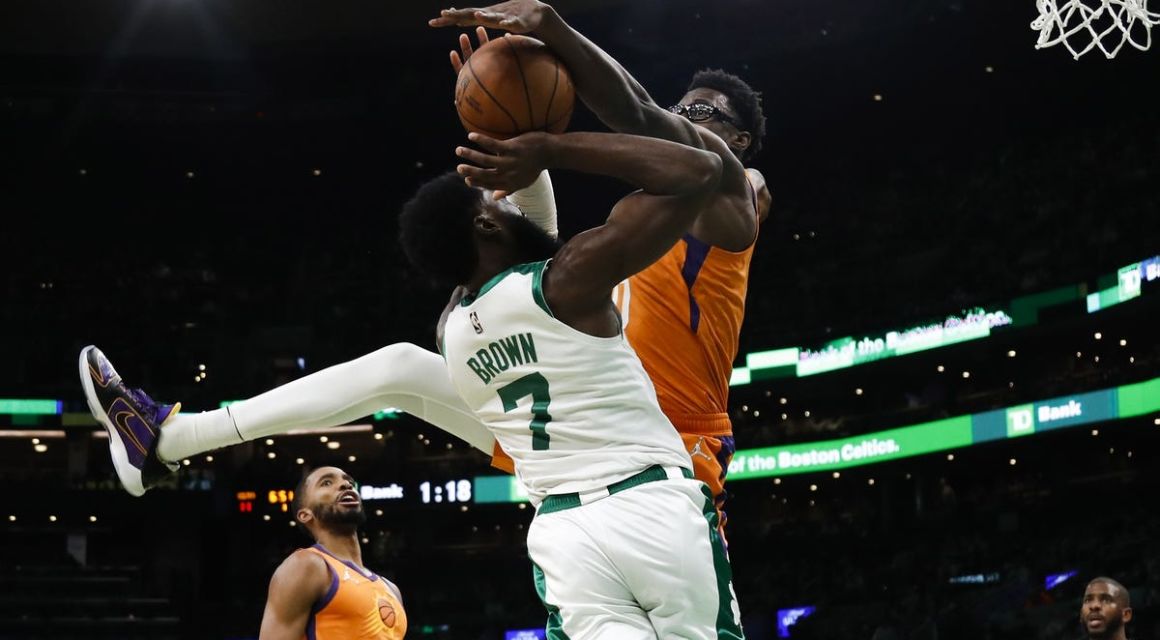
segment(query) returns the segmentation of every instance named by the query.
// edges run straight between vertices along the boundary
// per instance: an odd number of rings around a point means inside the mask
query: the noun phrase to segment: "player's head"
[[[296,520],[317,540],[322,530],[342,535],[354,533],[366,520],[366,515],[353,478],[338,467],[323,466],[313,470],[304,476],[295,491],[293,503]]]
[[[760,151],[765,133],[765,118],[763,114],[760,94],[739,77],[718,69],[706,69],[697,72],[693,77],[684,96],[671,109],[698,125],[714,132],[725,141],[742,162],[747,161]]]
[[[1133,618],[1128,591],[1116,580],[1105,577],[1098,577],[1089,582],[1084,593],[1081,610],[1081,622],[1089,638],[1124,638],[1123,626]]]
[[[514,205],[505,200],[495,201],[487,190],[466,185],[462,176],[450,171],[424,184],[404,206],[399,221],[399,238],[402,249],[413,266],[442,285],[452,286],[465,284],[475,276],[483,257],[505,268],[522,263],[549,259],[560,246],[557,241],[522,215]]]

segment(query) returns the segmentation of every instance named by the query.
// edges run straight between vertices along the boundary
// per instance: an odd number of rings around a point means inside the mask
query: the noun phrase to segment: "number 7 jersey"
[[[655,465],[693,467],[679,435],[660,409],[652,382],[622,333],[611,339],[587,335],[554,318],[545,300],[541,283],[550,261],[518,265],[490,279],[475,296],[468,295],[447,314],[443,340],[443,352],[451,378],[461,397],[495,436],[500,446],[514,461],[516,474],[536,504],[546,495],[597,490]]]

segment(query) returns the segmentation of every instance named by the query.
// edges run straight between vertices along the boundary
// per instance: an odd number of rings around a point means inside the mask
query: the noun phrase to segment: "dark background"
[[[131,383],[194,410],[209,409],[400,340],[428,346],[443,298],[408,270],[394,238],[397,209],[422,181],[454,166],[453,148],[465,139],[451,103],[453,78],[446,56],[457,34],[425,26],[443,5],[431,2],[127,0],[83,3],[27,0],[0,4],[0,357],[0,397],[63,399],[66,413],[86,411],[75,377],[75,354],[86,344],[100,344]],[[752,162],[769,180],[775,205],[757,243],[741,352],[788,346],[819,346],[832,338],[898,328],[1065,285],[1104,286],[1098,278],[1160,251],[1158,53],[1125,49],[1112,61],[1095,52],[1075,62],[1062,48],[1035,51],[1032,2],[808,2],[607,0],[558,4],[565,18],[624,63],[664,106],[677,100],[694,70],[719,66],[742,76],[763,93],[768,125],[765,151]],[[816,603],[820,609],[796,633],[819,638],[1074,638],[1082,581],[1102,572],[1119,576],[1137,597],[1136,638],[1155,637],[1157,602],[1155,428],[1150,417],[1109,426],[1095,441],[1086,429],[959,453],[954,465],[937,455],[830,478],[798,476],[772,490],[766,481],[735,483],[730,537],[739,594],[751,638],[767,638],[777,608]],[[284,438],[193,461],[178,488],[133,500],[116,490],[102,442],[72,434],[36,455],[26,438],[0,438],[6,510],[0,630],[7,637],[255,637],[268,576],[288,551],[304,542],[276,509],[270,522],[236,514],[235,491],[293,487],[303,459],[340,462],[366,483],[441,481],[488,473],[484,458],[407,418],[373,423],[376,433],[346,436],[338,458],[312,438]],[[1157,373],[1156,301],[1145,297],[1091,317],[1075,306],[993,339],[812,378],[761,383],[733,392],[739,447],[825,439],[1148,379]],[[388,508],[367,526],[367,564],[400,582],[417,637],[501,638],[503,629],[539,627],[544,615],[528,582],[523,532],[531,513],[513,506],[471,508],[412,504]],[[610,180],[559,173],[554,177],[564,237],[598,223],[629,186]],[[1081,575],[1049,595],[1036,592],[1042,574],[1075,568]],[[949,575],[999,572],[999,584],[951,589]],[[70,535],[86,539],[86,567],[64,552]],[[572,129],[602,128],[578,108]],[[783,421],[773,403],[781,395],[795,410]],[[11,416],[3,428],[32,428]]]

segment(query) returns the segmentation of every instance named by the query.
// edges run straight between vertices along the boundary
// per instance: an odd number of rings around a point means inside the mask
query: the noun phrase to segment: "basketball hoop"
[[[1076,59],[1095,48],[1099,49],[1111,60],[1126,43],[1142,51],[1148,50],[1151,44],[1150,28],[1160,23],[1160,13],[1148,12],[1146,0],[1036,0],[1040,16],[1030,24],[1032,29],[1040,32],[1035,48],[1040,49],[1062,44]]]

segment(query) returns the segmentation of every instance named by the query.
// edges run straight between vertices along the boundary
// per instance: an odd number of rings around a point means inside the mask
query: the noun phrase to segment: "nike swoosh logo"
[[[127,440],[131,442],[139,449],[142,454],[148,454],[147,450],[138,439],[132,427],[129,423],[130,418],[138,418],[153,436],[153,431],[143,419],[135,411],[120,409],[119,411],[116,404],[110,409],[111,419],[114,424],[122,434],[123,440]],[[123,402],[118,399],[118,403]]]

